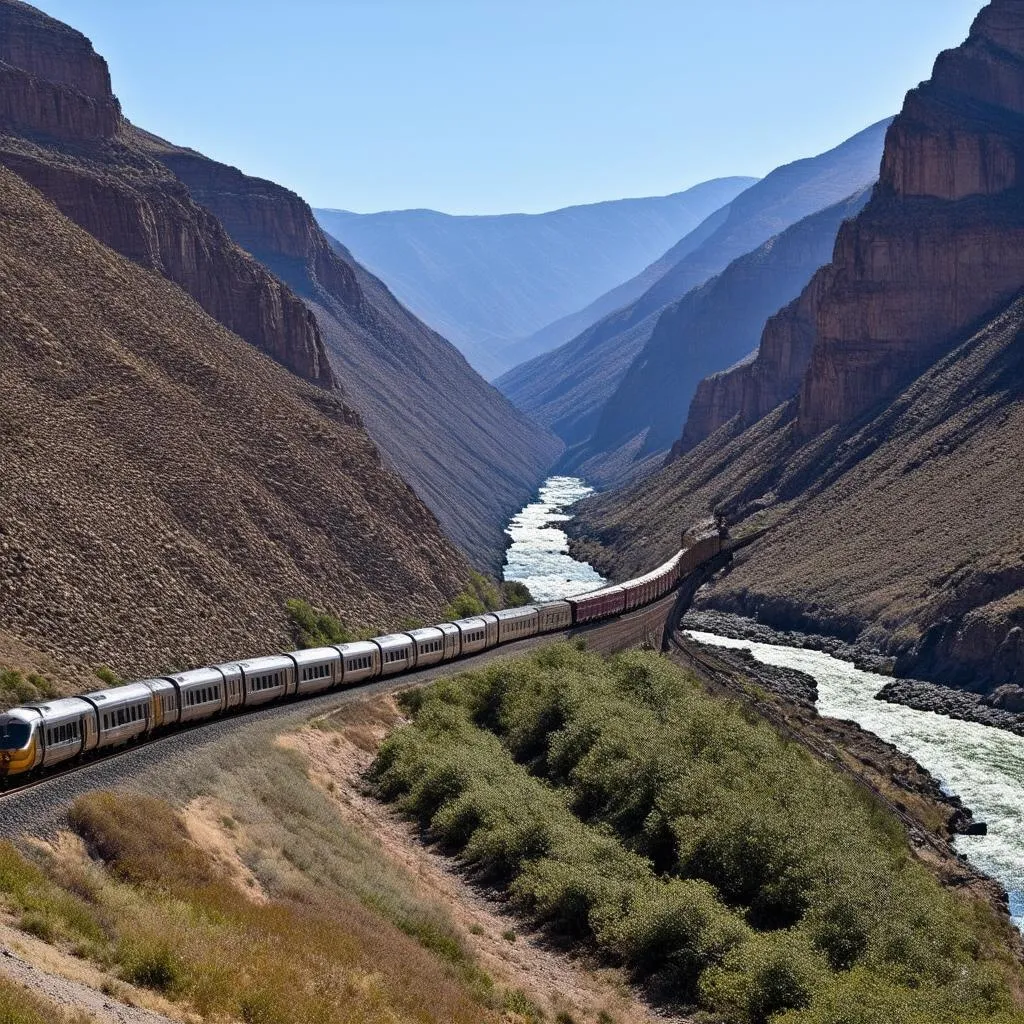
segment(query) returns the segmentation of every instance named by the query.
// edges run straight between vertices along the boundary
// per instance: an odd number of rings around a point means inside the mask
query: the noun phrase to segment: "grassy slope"
[[[118,998],[133,1000],[139,988],[155,993],[204,1018],[242,1020],[254,1024],[292,1024],[297,1020],[319,1024],[392,1024],[396,1019],[441,1024],[532,1021],[532,1003],[522,992],[503,988],[477,967],[466,936],[437,897],[425,895],[416,878],[369,837],[341,821],[328,795],[310,783],[304,758],[274,743],[273,729],[265,729],[258,741],[226,741],[204,765],[185,764],[144,782],[156,795],[93,793],[78,802],[71,818],[89,844],[66,838],[47,848],[33,848],[30,859],[9,844],[0,844],[0,905],[21,929],[102,968],[109,980],[103,984]]]
[[[562,645],[411,694],[414,724],[394,735],[381,750],[374,773],[382,795],[396,800],[485,880],[506,889],[522,910],[561,933],[589,939],[675,1000],[695,1002],[735,1022],[969,1021],[1022,1019],[1011,994],[1020,987],[1020,969],[1001,948],[1000,928],[977,903],[948,893],[911,857],[898,825],[862,793],[734,706],[708,698],[688,677],[652,655],[632,654],[607,662]]]

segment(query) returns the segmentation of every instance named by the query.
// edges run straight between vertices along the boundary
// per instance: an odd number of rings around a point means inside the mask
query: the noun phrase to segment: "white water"
[[[574,477],[555,476],[547,479],[540,489],[537,500],[524,507],[511,521],[506,531],[511,539],[503,572],[504,580],[523,582],[537,601],[556,600],[599,588],[606,580],[587,563],[577,561],[568,555],[568,537],[558,525],[573,518],[565,510],[594,491],[581,480]]]
[[[959,795],[978,819],[987,823],[989,831],[985,837],[957,837],[956,848],[979,868],[1002,883],[1009,893],[1016,925],[1024,931],[1024,737],[987,726],[954,720],[940,715],[873,699],[888,679],[856,668],[852,664],[814,651],[726,638],[690,630],[688,635],[701,642],[724,647],[746,648],[762,663],[800,670],[814,677],[818,685],[818,709],[822,715],[856,722],[909,755],[936,777],[947,792]]]

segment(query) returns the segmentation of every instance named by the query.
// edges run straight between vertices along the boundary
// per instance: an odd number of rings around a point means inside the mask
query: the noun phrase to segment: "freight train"
[[[504,644],[621,615],[662,598],[693,570],[720,552],[723,543],[717,529],[688,543],[663,565],[641,577],[564,600],[503,610],[368,640],[225,663],[131,683],[78,696],[26,704],[0,715],[0,788],[17,778],[21,781],[79,759],[106,753],[164,732],[222,715],[296,697],[306,697],[459,659]]]

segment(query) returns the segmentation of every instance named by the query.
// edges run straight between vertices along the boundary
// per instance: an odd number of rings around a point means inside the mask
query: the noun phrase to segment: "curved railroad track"
[[[561,638],[585,638],[590,648],[606,654],[645,642],[657,647],[667,619],[677,604],[675,591],[659,601],[616,618],[557,633],[551,633],[508,644],[466,658],[355,687],[306,698],[298,698],[202,722],[90,760],[0,793],[0,838],[14,839],[29,835],[49,837],[67,825],[67,809],[83,793],[100,788],[124,788],[168,762],[196,761],[218,741],[234,733],[277,732],[336,710],[347,703],[418,686],[435,679],[479,667],[495,659],[520,654]]]

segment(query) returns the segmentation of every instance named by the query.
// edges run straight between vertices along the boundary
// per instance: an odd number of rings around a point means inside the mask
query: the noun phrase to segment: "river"
[[[724,647],[747,648],[762,663],[800,670],[814,677],[819,687],[818,710],[824,716],[854,721],[914,758],[937,778],[947,792],[959,795],[978,819],[987,823],[989,831],[985,837],[957,837],[956,848],[980,869],[1000,881],[1009,893],[1016,925],[1024,931],[1024,737],[983,725],[955,720],[932,712],[921,711],[874,699],[889,678],[857,669],[853,664],[820,652],[726,638],[690,630],[689,635],[702,642]]]
[[[948,792],[958,794],[978,819],[986,822],[989,830],[985,837],[957,837],[956,847],[976,866],[1001,882],[1009,893],[1015,922],[1024,930],[1024,738],[1008,732],[876,700],[875,696],[888,680],[823,653],[693,632],[689,635],[708,644],[749,649],[763,663],[797,669],[814,677],[818,685],[818,711],[825,716],[854,721],[909,755],[934,775]],[[559,525],[571,519],[570,506],[593,491],[583,480],[571,477],[551,477],[541,487],[537,498],[514,517],[506,531],[511,539],[504,572],[505,580],[519,580],[528,586],[536,601],[554,600],[600,587],[605,581],[590,565],[569,557],[567,537]]]
[[[511,539],[503,572],[504,580],[525,583],[536,601],[552,601],[597,589],[606,581],[590,564],[577,561],[568,554],[568,537],[558,525],[573,518],[567,510],[594,490],[576,477],[554,476],[546,480],[539,490],[537,499],[524,507],[511,521],[506,531]]]

